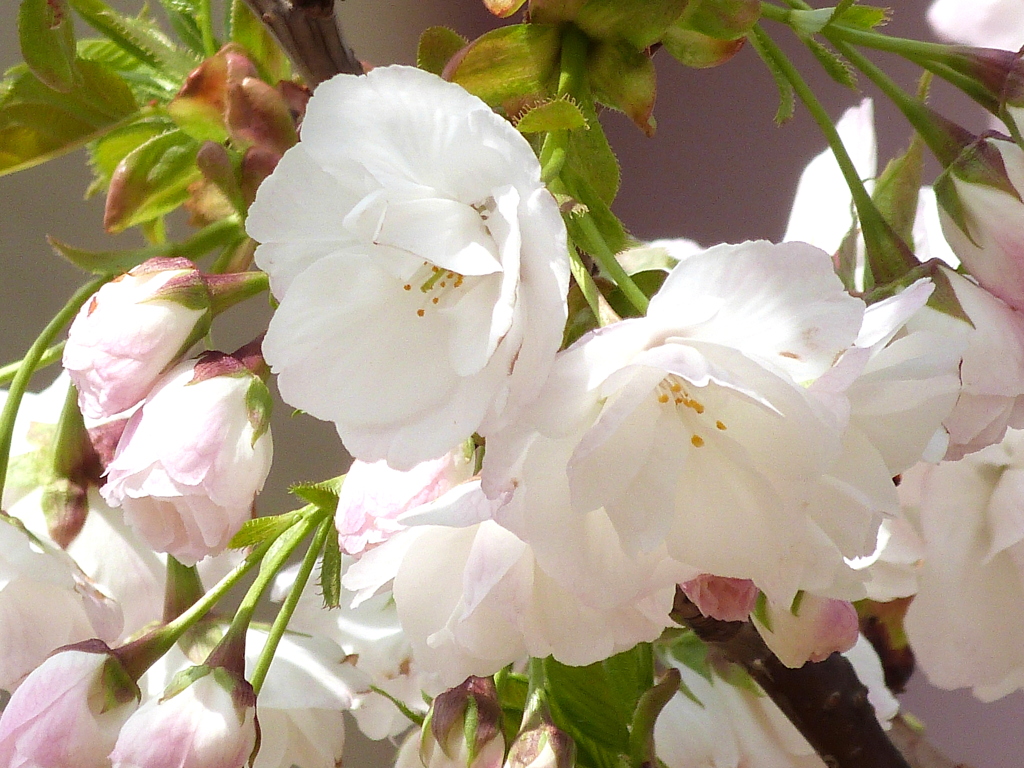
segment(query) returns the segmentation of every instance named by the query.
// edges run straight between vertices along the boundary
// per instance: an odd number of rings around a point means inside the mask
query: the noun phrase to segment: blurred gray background
[[[623,186],[615,208],[633,234],[643,239],[685,235],[706,245],[757,238],[781,238],[798,177],[806,162],[826,146],[806,112],[798,104],[796,118],[781,128],[772,123],[777,101],[774,82],[749,47],[726,65],[710,70],[687,70],[663,53],[655,57],[658,71],[657,135],[649,140],[620,114],[606,113],[603,120],[623,168]],[[0,180],[0,364],[17,359],[84,277],[55,256],[44,241],[47,234],[83,248],[129,248],[142,244],[133,232],[110,238],[102,232],[103,197],[82,200],[89,178],[82,151]],[[1024,693],[985,706],[966,693],[935,690],[917,673],[902,700],[904,708],[926,723],[931,739],[954,759],[976,767],[1021,765],[1024,748]],[[502,23],[486,13],[480,0],[344,0],[338,12],[348,40],[362,60],[375,64],[414,63],[418,35],[426,26],[445,25],[471,38]],[[348,460],[332,428],[307,417],[291,418],[288,407],[278,407],[274,423],[276,464],[259,503],[264,512],[291,508],[286,485],[299,480],[319,480],[343,472]],[[217,326],[214,339],[219,348],[234,349],[264,329],[269,313],[265,301],[257,300],[229,312]],[[779,30],[778,36],[836,117],[860,98],[826,78],[814,61]],[[876,100],[881,165],[907,143],[910,130],[890,105]],[[896,1],[889,32],[902,36],[930,38],[924,18],[928,0]],[[986,126],[985,117],[969,102],[939,82],[932,101],[948,116],[977,131]],[[346,763],[380,768],[387,764],[390,746],[369,744],[351,727]],[[16,27],[17,2],[6,1],[0,22],[0,62],[5,68],[19,61]],[[920,72],[884,54],[877,57],[904,86],[912,89]],[[142,0],[119,0],[110,4],[127,11],[137,11]],[[52,379],[56,369],[39,374],[36,384],[41,387]]]

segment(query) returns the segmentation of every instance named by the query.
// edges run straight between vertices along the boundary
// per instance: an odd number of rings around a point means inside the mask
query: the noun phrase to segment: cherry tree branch
[[[820,663],[808,663],[796,670],[784,666],[770,650],[750,622],[728,622],[706,617],[678,588],[672,615],[674,620],[692,629],[701,640],[744,668],[790,720],[830,768],[911,768],[882,728],[868,699],[866,687],[861,683],[848,660],[837,652]]]
[[[339,73],[363,74],[363,67],[350,48],[346,45],[334,15],[334,0],[245,0],[246,3],[271,31],[292,60],[300,74],[311,88]]]

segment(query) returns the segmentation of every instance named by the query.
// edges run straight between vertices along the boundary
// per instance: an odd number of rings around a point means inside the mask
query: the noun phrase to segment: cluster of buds
[[[91,420],[118,420],[125,428],[106,467],[107,482],[101,491],[109,504],[122,507],[129,522],[149,545],[188,564],[223,550],[232,536],[251,515],[252,502],[268,474],[272,455],[269,421],[271,402],[264,380],[268,372],[255,342],[231,355],[212,353],[178,363],[208,331],[213,315],[262,288],[264,277],[256,273],[205,276],[187,259],[151,259],[100,289],[82,310],[70,328],[63,361],[78,391],[81,412]]]

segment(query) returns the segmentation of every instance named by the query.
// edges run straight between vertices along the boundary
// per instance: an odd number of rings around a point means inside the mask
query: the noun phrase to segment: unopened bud
[[[680,585],[684,593],[700,610],[703,615],[723,621],[746,621],[750,613],[754,610],[759,593],[758,589],[751,580],[715,576],[711,574],[703,574]]]
[[[858,641],[859,625],[856,609],[847,601],[801,593],[792,607],[780,607],[768,601],[764,614],[754,613],[754,625],[768,646],[784,665],[791,668],[801,667],[808,661],[815,662],[822,661],[835,652],[846,652]]]
[[[423,726],[420,745],[420,757],[425,768],[500,768],[504,755],[504,739],[502,733],[502,712],[493,679],[471,676],[462,684],[435,697]]]
[[[544,722],[536,727],[522,732],[515,739],[509,751],[504,768],[571,768],[575,765],[576,745],[570,736],[550,723]]]

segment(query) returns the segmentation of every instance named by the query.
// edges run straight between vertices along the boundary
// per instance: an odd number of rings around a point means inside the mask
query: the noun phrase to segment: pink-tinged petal
[[[823,661],[835,652],[846,652],[854,646],[859,636],[857,611],[850,602],[804,594],[799,600],[795,611],[769,603],[767,615],[770,620],[770,629],[759,621],[755,613],[754,623],[765,642],[782,663],[791,668],[801,667],[807,662]]]
[[[684,593],[701,611],[706,616],[725,621],[746,621],[756,604],[759,591],[750,579],[738,579],[721,577],[710,574],[703,574],[680,585]]]

